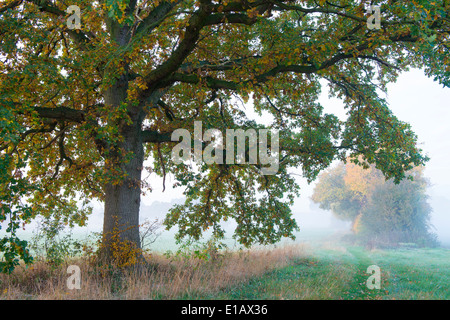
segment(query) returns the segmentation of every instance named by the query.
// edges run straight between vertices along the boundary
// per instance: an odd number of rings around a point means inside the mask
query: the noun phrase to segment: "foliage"
[[[110,246],[105,246],[103,240],[104,234],[97,234],[92,242],[83,244],[83,251],[90,262],[94,265],[100,268],[101,273],[103,274],[111,272],[114,274],[118,271],[120,272],[133,267],[140,263],[140,260],[144,258],[144,253],[151,254],[151,250],[150,245],[155,242],[161,233],[157,231],[161,228],[161,222],[157,219],[152,221],[148,219],[138,226],[142,247],[142,248],[137,247],[133,242],[121,239],[121,234],[127,229],[121,229],[117,221],[110,235],[112,243]],[[111,255],[112,259],[105,261],[104,256],[104,250],[111,250]]]
[[[0,239],[0,252],[2,255],[0,262],[0,272],[11,273],[21,260],[28,264],[32,263],[33,259],[27,247],[27,241],[19,239],[16,231],[29,220],[32,214],[30,207],[21,201],[21,197],[26,196],[34,187],[30,185],[26,179],[22,177],[20,167],[24,166],[24,160],[18,159],[17,169],[13,173],[11,164],[13,161],[12,157],[7,155],[0,157],[0,185],[3,189],[0,189],[0,222],[7,221],[6,235]]]
[[[152,161],[151,170],[162,176],[173,174],[174,185],[185,189],[186,203],[173,208],[165,221],[166,228],[179,227],[178,238],[191,237],[197,239],[210,227],[218,238],[225,236],[220,221],[234,219],[237,223],[235,238],[244,246],[273,243],[299,229],[289,208],[300,189],[288,170],[299,167],[310,182],[334,160],[351,156],[366,165],[373,164],[387,177],[400,181],[408,170],[427,161],[410,126],[395,117],[380,94],[402,71],[412,67],[423,67],[428,75],[445,86],[450,86],[449,23],[450,8],[448,2],[417,0],[408,2],[385,0],[371,1],[382,8],[381,30],[368,30],[365,1],[347,0],[263,0],[241,1],[186,0],[144,1],[139,0],[71,1],[81,9],[81,29],[68,29],[65,2],[44,0],[6,0],[0,7],[0,155],[2,172],[1,195],[8,208],[16,207],[20,197],[31,209],[30,216],[54,217],[69,224],[84,224],[91,209],[77,207],[77,196],[86,204],[94,198],[105,202],[105,235],[111,234],[115,218],[120,219],[121,241],[130,241],[140,249],[138,224],[140,194],[152,186],[141,179],[144,158]],[[262,164],[210,164],[174,163],[171,158],[173,131],[179,128],[192,129],[194,120],[202,121],[204,129],[267,129],[280,131],[279,171],[273,175],[262,175]],[[318,100],[322,87],[323,80],[329,86],[330,95],[343,99],[348,117],[344,121],[324,112]],[[257,113],[269,116],[269,124],[263,125],[249,119],[241,108],[241,102],[251,102]],[[20,172],[28,184],[37,188],[32,191],[20,182],[14,199],[7,194],[15,172]],[[19,251],[11,247],[7,259],[11,262]],[[28,215],[17,214],[21,221],[28,222]],[[20,248],[23,243],[13,240]]]
[[[316,186],[312,198],[314,202],[319,204],[319,207],[326,210],[331,210],[340,219],[353,221],[358,216],[361,205],[360,201],[357,196],[351,189],[347,187],[344,178],[346,174],[346,169],[343,163],[339,163],[332,171],[328,170],[322,173],[319,177],[319,181]]]
[[[410,179],[406,179],[398,183],[384,179],[382,173],[373,166],[365,169],[352,163],[340,163],[335,167],[321,174],[311,199],[324,209],[330,210],[340,219],[353,222],[352,229],[361,242],[372,245],[390,245],[402,243],[416,243],[422,245],[432,245],[436,244],[435,237],[430,231],[429,219],[432,210],[427,200],[426,188],[429,182],[423,175],[423,167],[417,167],[410,171]]]
[[[93,241],[89,238],[83,239],[75,239],[71,228],[69,228],[61,222],[50,218],[42,218],[35,221],[39,224],[37,226],[33,231],[33,236],[29,246],[32,253],[35,259],[44,261],[53,268],[58,267],[69,259],[77,258],[84,254],[88,253]]]
[[[384,244],[415,243],[420,246],[433,246],[437,244],[436,236],[430,232],[430,216],[432,209],[427,201],[426,189],[425,191],[426,181],[418,174],[413,182],[407,180],[402,182],[398,185],[389,182],[375,187],[365,210],[361,218],[362,229],[360,233],[364,237],[366,242],[371,241],[376,245]]]
[[[222,242],[217,238],[213,235],[211,238],[206,241],[201,241],[190,238],[181,243],[178,249],[175,253],[169,250],[164,254],[168,258],[177,259],[181,259],[186,261],[192,258],[195,258],[201,261],[214,261],[223,254],[219,252],[226,249],[227,245]]]
[[[104,248],[104,243],[100,243],[99,253],[102,254],[102,250],[107,249],[111,249],[111,261],[108,261],[110,265],[117,267],[118,269],[122,269],[136,265],[139,261],[138,260],[142,255],[142,249],[137,247],[136,244],[128,240],[122,240],[120,237],[120,233],[123,231],[119,229],[119,225],[117,223],[112,232],[111,238],[112,242],[109,248]]]

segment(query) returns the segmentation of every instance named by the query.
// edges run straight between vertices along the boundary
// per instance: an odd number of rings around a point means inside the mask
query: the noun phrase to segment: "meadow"
[[[88,255],[67,259],[56,265],[41,260],[29,267],[20,266],[10,275],[0,274],[0,299],[203,299],[260,300],[264,299],[309,300],[450,300],[450,248],[421,248],[404,246],[393,249],[368,249],[343,243],[332,237],[322,237],[320,232],[310,234],[308,239],[304,238],[270,247],[255,247],[248,250],[231,248],[218,252],[211,252],[204,244],[177,251],[153,250],[145,255],[150,266],[138,271],[119,271],[100,266]],[[67,288],[67,266],[76,264],[81,268],[81,288],[72,290]],[[380,288],[368,289],[367,282],[369,276],[366,269],[371,265],[380,266]]]

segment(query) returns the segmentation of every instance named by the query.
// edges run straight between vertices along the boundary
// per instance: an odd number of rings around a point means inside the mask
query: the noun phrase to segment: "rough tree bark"
[[[142,117],[137,109],[128,113],[132,121],[131,125],[125,124],[120,125],[120,133],[122,140],[118,142],[108,157],[108,164],[122,173],[125,174],[125,178],[121,180],[118,184],[108,183],[104,186],[105,202],[103,233],[103,239],[104,257],[108,260],[112,260],[112,247],[114,240],[118,246],[131,245],[135,249],[140,249],[139,224],[139,218],[141,187],[140,183],[144,157],[144,153],[141,129]],[[120,84],[116,85],[105,94],[105,104],[115,106],[125,101],[126,95],[126,79]],[[123,158],[125,154],[130,154],[130,160],[125,162]]]
[[[127,119],[119,119],[118,126],[121,139],[113,145],[107,153],[106,162],[106,168],[126,176],[117,183],[106,182],[104,187],[105,201],[102,247],[101,257],[109,262],[113,260],[122,258],[129,261],[131,257],[116,257],[115,254],[123,254],[129,249],[128,254],[141,257],[140,249],[139,222],[141,187],[141,175],[143,167],[144,152],[141,128],[143,117],[141,105],[129,105],[126,110],[131,121],[127,123]],[[117,109],[122,103],[126,103],[129,78],[129,61],[122,61],[124,72],[114,84],[104,92],[105,105]],[[130,40],[130,27],[126,25],[120,25],[117,21],[107,18],[107,23],[111,39],[122,47],[127,45]],[[136,1],[131,1],[128,10],[135,10]],[[125,251],[117,252],[117,247]],[[126,154],[129,160],[123,161]]]

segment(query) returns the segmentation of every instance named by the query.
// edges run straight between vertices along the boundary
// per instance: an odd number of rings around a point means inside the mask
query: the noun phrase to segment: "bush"
[[[92,241],[88,238],[84,240],[77,240],[73,238],[72,228],[67,228],[62,222],[44,218],[39,220],[30,244],[30,248],[36,260],[40,260],[45,262],[54,267],[61,265],[65,260],[77,257],[89,250]]]

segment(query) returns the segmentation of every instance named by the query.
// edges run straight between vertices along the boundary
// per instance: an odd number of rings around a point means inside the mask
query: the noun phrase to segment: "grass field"
[[[287,266],[267,273],[238,286],[224,290],[217,294],[200,298],[223,299],[328,299],[341,300],[370,299],[425,300],[429,299],[450,300],[450,249],[412,249],[378,250],[368,251],[358,247],[329,247],[316,250],[313,254],[295,259]],[[379,266],[381,271],[381,288],[369,290],[366,284],[370,274],[366,273],[368,267],[375,264]]]
[[[153,254],[148,258],[157,269],[147,270],[139,274],[119,274],[95,267],[83,258],[66,262],[59,266],[53,268],[41,261],[29,268],[19,268],[11,275],[0,275],[0,299],[240,299],[290,299],[328,299],[339,300],[386,299],[421,300],[434,299],[450,300],[450,250],[443,248],[406,248],[391,250],[366,250],[360,247],[348,246],[333,241],[314,244],[288,244],[269,249],[265,248],[242,251],[229,251],[213,260],[203,260],[193,256],[170,256],[159,254]],[[69,264],[77,264],[81,267],[82,281],[81,290],[69,290],[66,285],[68,276],[66,269]],[[381,282],[379,289],[369,289],[366,284],[370,275],[366,272],[369,265],[376,265],[380,267]]]

